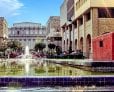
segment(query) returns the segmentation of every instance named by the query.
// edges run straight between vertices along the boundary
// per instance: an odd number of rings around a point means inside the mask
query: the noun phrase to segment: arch
[[[64,46],[63,44],[64,48],[63,46],[65,52],[65,39],[64,41]]]
[[[67,40],[67,47],[66,45],[68,51],[68,38]]]
[[[90,57],[91,51],[91,36],[92,35],[88,34],[86,40],[86,52],[88,59]]]
[[[20,31],[17,31],[17,35],[20,35]]]
[[[80,42],[80,49],[83,53],[83,37],[81,37]]]
[[[70,41],[70,48],[69,48],[71,51],[72,53],[72,49],[73,43],[74,42]]]
[[[77,39],[75,39],[75,50],[77,50]]]

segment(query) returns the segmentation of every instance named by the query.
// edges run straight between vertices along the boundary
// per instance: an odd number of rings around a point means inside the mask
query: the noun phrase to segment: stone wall
[[[98,26],[99,34],[100,35],[101,35],[108,32],[113,32],[114,30],[114,18],[104,18],[106,19],[102,18],[99,18],[98,20],[99,28]]]

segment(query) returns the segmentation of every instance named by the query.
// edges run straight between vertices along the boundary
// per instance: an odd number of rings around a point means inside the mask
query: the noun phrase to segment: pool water
[[[60,87],[52,87],[54,88],[48,87],[44,87],[30,88],[16,88],[18,89],[14,88],[10,88],[6,87],[7,88],[0,88],[0,92],[70,92],[77,91],[75,90],[71,87],[62,87],[64,88]]]
[[[32,76],[87,76],[91,75],[89,76],[94,75],[114,75],[114,73],[109,72],[111,73],[96,72],[93,72],[81,69],[74,67],[72,67],[67,65],[63,65],[47,62],[42,62],[44,63],[31,64],[29,68],[30,68],[29,70],[29,74],[27,75]],[[9,65],[2,63],[4,64],[0,64],[0,76],[26,76],[26,73],[24,65],[14,63],[12,64],[7,64]]]
[[[61,88],[57,89],[59,88],[55,88],[45,87],[31,88],[11,88],[5,87],[7,88],[0,88],[0,92],[56,92],[61,91],[62,92],[66,90],[64,88],[64,90]],[[67,89],[68,91],[68,88]],[[69,91],[70,91],[70,90],[69,89]]]
[[[19,61],[17,61],[10,64],[7,64],[7,62],[0,63],[0,77],[7,76],[19,76],[23,77],[24,75],[24,77],[29,76],[41,77],[42,76],[48,77],[52,76],[56,77],[54,76],[61,77],[69,76],[73,77],[72,76],[76,77],[81,76],[91,76],[95,75],[93,76],[99,75],[97,76],[102,75],[114,75],[114,73],[108,73],[98,72],[94,72],[88,71],[74,67],[69,66],[67,65],[63,65],[54,63],[46,62],[41,62],[40,64],[39,60],[37,64],[34,64],[34,63],[29,66],[29,72],[27,76],[26,74],[25,67],[23,64],[15,63]],[[14,88],[7,86],[9,87],[4,87],[0,88],[0,92],[59,92],[57,91],[62,92],[76,92],[76,90],[103,90],[103,89],[110,90],[114,90],[112,86],[112,88],[107,87],[101,88],[93,86],[91,87],[86,87],[88,86],[84,87],[55,87],[57,86],[51,87],[43,87],[29,88],[13,87]]]
[[[10,88],[6,87],[4,88],[0,88],[0,92],[94,92],[92,91],[97,92],[101,91],[100,92],[102,91],[107,92],[111,91],[112,92],[114,89],[114,87],[96,87],[92,86],[94,87],[52,87],[54,88],[48,87],[44,87],[30,88]]]

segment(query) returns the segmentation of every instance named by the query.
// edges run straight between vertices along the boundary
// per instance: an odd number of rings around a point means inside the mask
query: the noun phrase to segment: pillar
[[[78,35],[77,40],[77,49],[78,51],[80,47],[79,46],[80,39],[79,38],[79,20],[77,20],[77,31]]]

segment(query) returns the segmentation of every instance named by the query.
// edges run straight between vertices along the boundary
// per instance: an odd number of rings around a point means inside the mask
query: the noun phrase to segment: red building
[[[114,33],[106,33],[108,34],[104,34],[93,39],[93,60],[99,60],[103,61],[110,60],[114,60]]]

